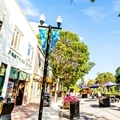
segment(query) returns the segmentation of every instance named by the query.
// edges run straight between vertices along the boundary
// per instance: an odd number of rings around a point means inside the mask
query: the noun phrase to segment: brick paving
[[[30,103],[25,105],[19,106],[14,108],[11,115],[12,115],[12,120],[27,120],[28,119],[39,110],[39,101],[40,97],[39,96],[34,98],[30,101]]]

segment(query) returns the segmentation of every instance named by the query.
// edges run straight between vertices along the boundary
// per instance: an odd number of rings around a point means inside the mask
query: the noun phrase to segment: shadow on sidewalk
[[[70,116],[69,113],[63,113],[63,115],[59,117],[60,119],[58,120],[70,120]]]
[[[25,105],[19,106],[14,108],[12,112],[12,120],[26,120],[31,117],[34,113],[38,111],[39,107],[39,103],[32,102],[30,103]]]

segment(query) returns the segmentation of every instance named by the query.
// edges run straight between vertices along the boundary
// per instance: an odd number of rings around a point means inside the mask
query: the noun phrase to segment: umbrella
[[[78,87],[81,88],[81,89],[86,87],[83,85],[82,85]]]
[[[109,87],[113,86],[117,86],[119,84],[112,82],[106,82],[104,85],[104,86]]]
[[[82,85],[80,86],[79,87],[79,88],[83,89],[87,89],[89,88],[83,85]]]
[[[90,88],[96,88],[100,87],[100,84],[96,83],[98,84],[95,84],[89,87]]]

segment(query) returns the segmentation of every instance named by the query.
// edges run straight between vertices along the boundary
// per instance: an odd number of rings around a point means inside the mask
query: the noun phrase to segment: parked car
[[[43,106],[46,107],[46,106],[50,107],[51,103],[51,99],[52,101],[50,93],[45,93],[44,96],[44,101]]]

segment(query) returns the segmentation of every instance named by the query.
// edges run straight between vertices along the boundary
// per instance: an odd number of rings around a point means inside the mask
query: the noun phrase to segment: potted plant
[[[63,108],[65,109],[69,109],[70,107],[70,103],[75,103],[79,101],[78,98],[79,97],[68,95],[63,99]]]

